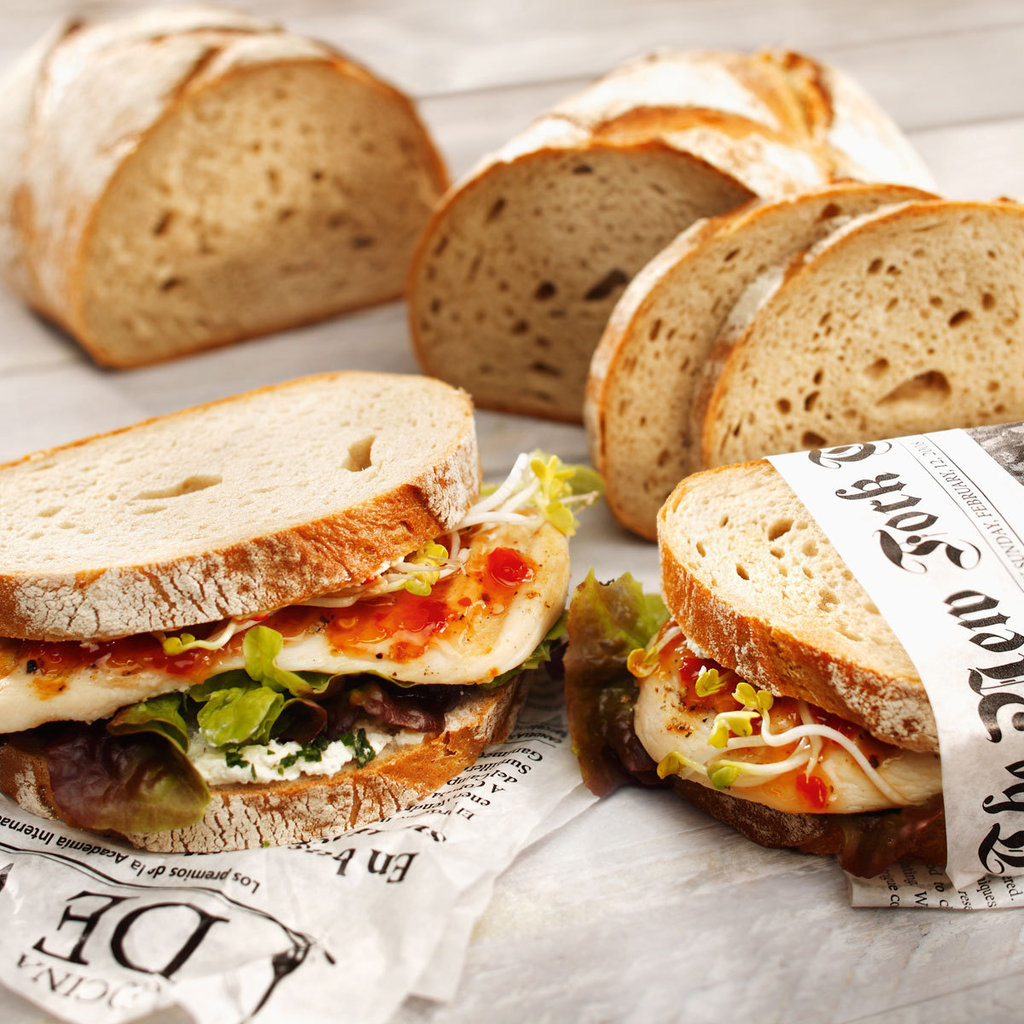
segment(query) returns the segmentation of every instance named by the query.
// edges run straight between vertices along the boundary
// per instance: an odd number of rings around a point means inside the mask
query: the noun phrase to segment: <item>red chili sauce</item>
[[[27,641],[20,642],[15,653],[17,660],[30,675],[36,676],[37,689],[42,696],[50,696],[64,688],[55,684],[76,670],[99,663],[113,671],[152,669],[201,682],[209,673],[210,666],[220,656],[220,652],[196,649],[173,655],[166,654],[160,641],[149,633],[111,640],[86,643]]]
[[[738,710],[740,706],[732,695],[741,678],[710,659],[685,654],[682,637],[669,642],[661,652],[662,665],[674,665],[684,686],[684,704],[690,710],[716,714]],[[809,811],[820,812],[827,809],[833,788],[826,778],[805,766],[778,778],[769,784],[780,789],[790,784]],[[808,703],[813,722],[832,728],[853,740],[875,766],[893,753],[893,748],[877,740],[858,725]],[[800,724],[797,702],[794,698],[775,697],[771,711],[774,733]],[[725,683],[718,691],[701,696],[696,692],[696,681],[705,668],[716,668],[721,676],[725,676]],[[741,755],[759,761],[783,760],[791,753],[792,747],[761,748]],[[754,719],[751,723],[753,735],[761,731],[761,719]],[[824,749],[833,741],[823,739]]]
[[[512,548],[501,547],[469,557],[465,572],[435,583],[428,595],[418,595],[402,590],[337,609],[299,605],[286,607],[261,620],[288,639],[308,631],[320,622],[332,646],[338,651],[355,654],[379,647],[378,654],[398,663],[421,656],[433,638],[449,630],[454,622],[482,615],[499,615],[505,610],[507,599],[536,577],[536,564]],[[155,669],[199,682],[206,678],[225,652],[239,652],[245,633],[236,634],[219,652],[199,648],[173,655],[164,654],[162,643],[150,633],[91,643],[17,641],[12,657],[36,677],[37,687],[45,697],[61,690],[63,679],[73,671],[100,662],[111,670]],[[193,628],[200,639],[220,629],[220,622]]]
[[[453,631],[460,622],[466,628],[481,617],[503,613],[508,599],[536,576],[536,565],[511,548],[495,548],[484,554],[475,554],[468,560],[465,573],[452,576],[433,585],[428,595],[418,595],[402,590],[355,604],[347,608],[329,611],[325,630],[333,648],[348,653],[365,653],[367,648],[380,647],[379,653],[396,662],[408,661],[422,655],[435,637]]]

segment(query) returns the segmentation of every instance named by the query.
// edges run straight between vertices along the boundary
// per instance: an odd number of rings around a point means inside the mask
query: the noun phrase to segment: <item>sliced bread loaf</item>
[[[855,170],[874,179],[927,184],[928,175],[890,121],[853,84],[842,78],[842,105],[833,106],[833,72],[797,55],[669,51],[628,64],[548,113],[480,166],[449,193],[433,217],[414,258],[409,293],[410,328],[419,359],[427,371],[468,389],[481,406],[571,421],[580,420],[588,364],[608,316],[630,278],[675,235],[698,218],[718,215],[755,196],[774,196],[818,186]],[[885,148],[888,139],[901,139],[895,153]],[[839,148],[849,143],[856,156]]]
[[[48,640],[97,640],[156,629],[168,629],[271,609],[366,578],[455,525],[478,494],[479,472],[472,406],[465,394],[428,378],[366,373],[334,373],[270,387],[29,456],[0,467],[0,498],[5,526],[0,535],[0,636]]]
[[[47,37],[11,72],[2,89],[5,100],[0,116],[0,264],[9,283],[32,305],[74,335],[98,362],[119,367],[143,364],[310,321],[401,295],[412,248],[446,182],[444,167],[409,99],[327,45],[287,33],[271,23],[206,7],[155,8],[110,23],[69,23]]]
[[[621,524],[653,540],[658,509],[679,480],[700,468],[700,428],[692,424],[692,406],[705,361],[734,304],[756,278],[820,240],[849,218],[887,203],[928,195],[910,187],[849,182],[815,189],[782,200],[753,202],[729,214],[693,225],[650,261],[633,280],[614,309],[591,362],[584,411],[592,462],[604,477],[609,508]]]
[[[758,301],[741,302],[713,346],[694,405],[703,465],[714,466],[775,453],[844,443],[864,436],[888,437],[925,430],[1000,422],[1024,417],[1024,207],[1008,201],[991,203],[915,200],[863,215],[840,228],[773,277],[754,284]]]
[[[923,684],[905,650],[868,595],[797,497],[769,463],[763,460],[696,473],[680,483],[657,516],[664,598],[675,621],[710,657],[733,669],[756,686],[803,699],[864,727],[881,740],[913,750],[938,751],[935,721]]]

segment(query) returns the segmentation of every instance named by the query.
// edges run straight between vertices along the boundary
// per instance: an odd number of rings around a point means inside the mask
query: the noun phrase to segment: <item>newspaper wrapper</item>
[[[947,906],[1024,906],[1012,878],[1024,865],[1024,732],[1024,425],[1002,427],[946,431],[774,457],[770,460],[806,506],[884,616],[919,671],[936,719],[941,757],[948,854],[945,879],[934,877],[920,902],[920,876],[853,882],[856,905],[926,906],[943,897]],[[984,879],[986,895],[978,893],[979,879]]]
[[[202,855],[154,855],[35,817],[0,797],[0,982],[59,1018],[79,1024],[119,1024],[174,1005],[185,1009],[198,1024],[324,1020],[369,1024],[386,1021],[409,994],[444,999],[454,994],[473,924],[486,905],[495,878],[523,848],[586,807],[594,799],[580,784],[557,685],[536,682],[513,734],[420,805],[375,826],[299,846]]]
[[[949,880],[943,868],[903,863],[893,866],[876,878],[866,879],[848,875],[851,892],[851,904],[855,907],[876,907],[973,910],[982,909],[1004,909],[1024,906],[1024,879],[1010,876],[983,876],[968,886],[957,889]]]

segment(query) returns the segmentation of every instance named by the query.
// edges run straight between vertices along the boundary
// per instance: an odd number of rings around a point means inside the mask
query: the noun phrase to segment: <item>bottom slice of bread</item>
[[[211,799],[203,818],[192,826],[162,832],[125,834],[124,838],[137,847],[157,852],[217,852],[297,843],[332,836],[385,818],[425,798],[472,763],[487,746],[507,739],[528,689],[527,675],[497,689],[471,694],[446,715],[444,731],[426,737],[421,744],[400,747],[393,754],[380,756],[365,766],[346,769],[330,777],[308,776],[295,780],[260,784],[234,784],[211,787]],[[45,757],[6,743],[0,745],[0,791],[28,810],[50,820],[64,820],[54,801]]]

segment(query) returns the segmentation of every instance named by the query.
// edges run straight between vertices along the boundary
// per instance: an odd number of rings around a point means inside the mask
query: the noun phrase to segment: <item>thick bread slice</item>
[[[205,405],[0,465],[0,502],[5,513],[0,537],[0,636],[47,640],[90,640],[183,626],[271,609],[362,580],[458,523],[478,493],[479,470],[472,406],[467,396],[440,382],[414,376],[345,372],[306,378]]]
[[[722,791],[711,789],[694,782],[673,777],[671,781],[672,787],[677,794],[700,809],[735,829],[747,838],[763,846],[771,848],[798,848],[814,846],[813,852],[822,854],[839,852],[839,847],[825,848],[822,842],[833,830],[832,823],[834,819],[830,815],[786,812]]]
[[[678,480],[700,468],[699,432],[692,424],[692,407],[706,357],[732,308],[752,282],[771,267],[787,261],[850,218],[887,203],[925,197],[929,194],[904,186],[847,182],[809,191],[780,200],[754,202],[719,218],[696,223],[650,261],[631,282],[611,315],[591,363],[584,412],[592,463],[604,477],[609,508],[621,524],[653,540],[658,510]]]
[[[938,752],[936,725],[923,684],[907,653],[872,601],[797,497],[766,460],[700,472],[680,482],[658,515],[658,530],[663,590],[670,613],[686,635],[715,659],[754,684],[778,694],[799,697],[864,727],[880,740],[913,750]]]
[[[527,691],[526,676],[490,692],[474,692],[446,716],[445,730],[413,746],[399,746],[392,754],[385,753],[361,769],[352,767],[328,778],[308,776],[291,781],[262,784],[235,784],[212,787],[210,803],[202,820],[193,826],[164,832],[128,834],[124,837],[136,847],[161,852],[214,852],[297,843],[337,834],[387,817],[423,799],[476,760],[485,747],[506,740]],[[29,811],[54,821],[62,818],[54,803],[45,757],[6,743],[0,745],[0,791]]]
[[[408,98],[327,45],[286,33],[273,23],[203,7],[151,9],[110,23],[69,23],[46,38],[9,74],[0,119],[0,264],[9,283],[32,305],[70,331],[100,363],[123,367],[153,362],[400,296],[413,246],[447,180],[441,160]]]
[[[693,412],[700,426],[701,462],[710,467],[779,452],[840,444],[865,436],[888,437],[932,429],[1003,422],[1024,416],[1024,207],[1005,200],[991,203],[926,200],[905,203],[866,214],[843,227],[788,266],[757,301],[744,304],[743,314],[723,329],[710,354]]]
[[[909,831],[894,842],[892,835],[879,844],[880,833],[871,836],[871,821],[886,817],[869,813],[852,815],[784,812],[682,779],[672,778],[672,787],[678,795],[760,845],[772,848],[792,848],[819,855],[840,854],[840,865],[850,874],[871,877],[881,873],[891,862],[895,846],[899,859],[922,864],[945,864],[947,855],[943,812],[926,827],[913,832]]]
[[[557,107],[481,165],[446,196],[431,221],[414,258],[410,282],[410,327],[420,363],[430,372],[468,389],[481,406],[571,421],[580,420],[587,366],[608,316],[623,287],[649,258],[697,218],[718,215],[755,196],[776,196],[822,185],[838,173],[848,174],[853,162],[837,155],[830,132],[843,128],[849,138],[899,136],[894,126],[859,91],[860,102],[827,109],[826,71],[806,58],[799,59],[822,72],[817,78],[791,71],[789,55],[670,51],[629,63]],[[880,179],[917,182],[928,177],[915,156],[896,172],[889,153]],[[847,126],[847,117],[869,117],[873,127]],[[869,147],[860,146],[862,163],[870,163]]]

